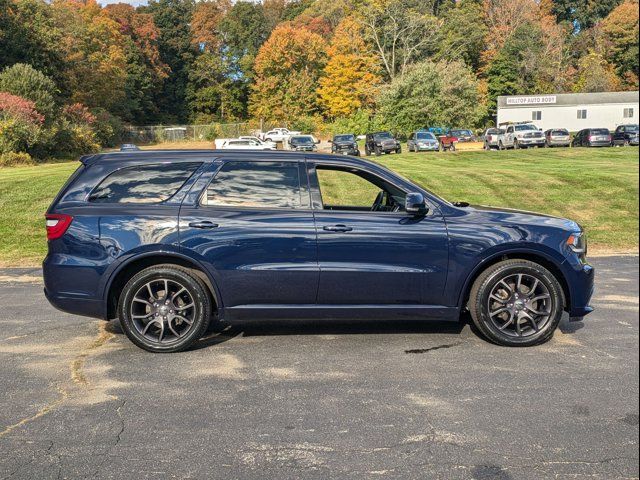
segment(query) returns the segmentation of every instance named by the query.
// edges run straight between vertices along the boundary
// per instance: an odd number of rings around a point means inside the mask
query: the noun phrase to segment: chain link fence
[[[253,135],[260,131],[266,131],[277,126],[263,122],[243,122],[241,123],[216,123],[205,125],[172,125],[138,126],[131,125],[124,128],[123,135],[123,143],[131,143],[139,145],[163,143],[168,142],[213,141],[217,138],[233,138],[245,135]]]

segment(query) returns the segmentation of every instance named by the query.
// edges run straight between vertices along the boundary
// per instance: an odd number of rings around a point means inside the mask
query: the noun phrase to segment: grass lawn
[[[380,157],[376,159],[387,166],[416,181],[447,199],[468,201],[473,204],[496,205],[542,212],[571,218],[581,223],[588,230],[592,252],[638,252],[638,147],[597,149],[555,149],[496,152],[473,151],[450,153],[407,153]],[[43,213],[61,186],[79,164],[75,161],[26,167],[0,168],[0,265],[8,266],[37,265],[46,253],[46,242],[43,223]],[[357,196],[358,187],[354,185],[345,185],[344,195]]]

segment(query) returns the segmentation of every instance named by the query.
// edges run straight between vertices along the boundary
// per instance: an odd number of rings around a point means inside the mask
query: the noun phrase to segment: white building
[[[639,92],[615,92],[513,96],[498,96],[497,123],[511,122],[532,121],[535,125],[544,130],[552,128],[565,128],[572,132],[576,132],[585,128],[608,128],[612,130],[621,124],[639,124]]]

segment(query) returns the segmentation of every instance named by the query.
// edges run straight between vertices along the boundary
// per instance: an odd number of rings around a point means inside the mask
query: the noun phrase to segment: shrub
[[[9,152],[0,153],[0,167],[6,167],[22,165],[32,165],[36,163],[29,154],[24,152],[13,152],[11,151]]]
[[[378,115],[372,115],[369,111],[361,110],[348,117],[339,118],[329,125],[328,127],[331,134],[351,133],[357,135],[363,135],[371,132],[389,129],[382,117]]]
[[[33,102],[38,112],[44,116],[46,120],[52,119],[56,108],[55,96],[58,92],[56,85],[51,79],[39,71],[26,64],[17,64],[6,68],[0,73],[0,91],[8,92],[14,95],[22,97]]]

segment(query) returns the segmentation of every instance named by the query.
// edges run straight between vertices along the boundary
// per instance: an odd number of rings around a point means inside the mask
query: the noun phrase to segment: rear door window
[[[301,194],[301,183],[300,166],[297,162],[238,161],[240,162],[227,162],[222,166],[209,186],[202,201],[203,205],[231,207],[267,208],[301,208],[303,204]]]
[[[114,172],[105,178],[93,191],[88,198],[91,203],[137,203],[142,204],[159,203],[167,200],[177,193],[184,184],[193,174],[202,163],[183,163],[144,165],[123,168]]]

